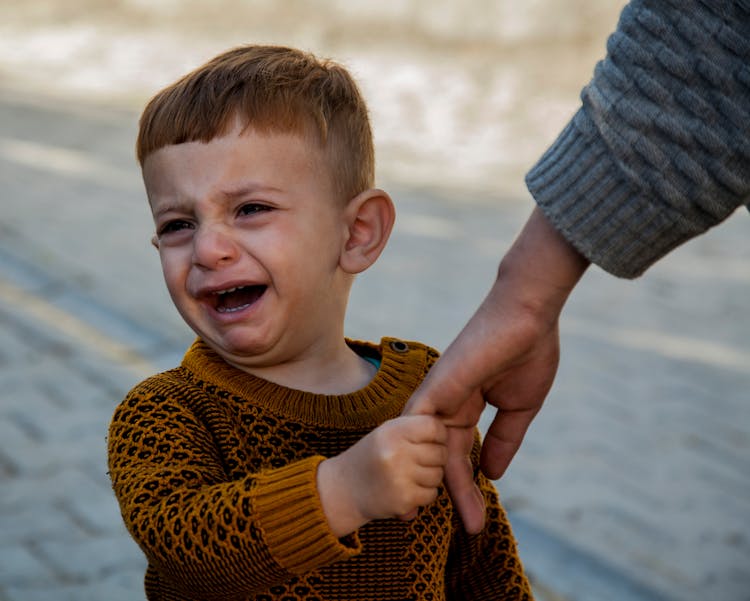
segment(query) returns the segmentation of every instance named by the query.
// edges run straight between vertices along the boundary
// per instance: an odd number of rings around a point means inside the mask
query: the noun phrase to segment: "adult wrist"
[[[529,313],[533,318],[555,323],[570,293],[578,282],[590,263],[550,223],[539,208],[535,207],[519,235],[500,263],[496,282],[490,296],[498,295],[498,300],[507,302],[507,298],[512,298],[522,311]]]

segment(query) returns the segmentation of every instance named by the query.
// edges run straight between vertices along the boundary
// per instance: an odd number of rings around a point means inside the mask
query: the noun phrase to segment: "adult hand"
[[[459,335],[448,348],[408,403],[404,413],[439,415],[449,427],[448,440],[449,458],[445,468],[446,483],[467,530],[473,533],[481,531],[484,521],[484,506],[476,484],[469,456],[475,429],[486,403],[496,407],[497,411],[482,445],[481,470],[491,479],[499,478],[505,471],[519,447],[532,420],[541,407],[555,377],[559,356],[558,319],[567,297],[589,264],[551,225],[537,207],[532,213],[520,235],[501,262],[497,279],[487,297]]]

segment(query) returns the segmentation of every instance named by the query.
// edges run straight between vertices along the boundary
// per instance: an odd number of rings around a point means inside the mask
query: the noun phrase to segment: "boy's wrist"
[[[331,530],[336,537],[341,538],[354,532],[368,521],[358,509],[351,485],[346,485],[347,479],[344,473],[342,455],[326,459],[319,464],[317,472],[317,486],[322,508]]]

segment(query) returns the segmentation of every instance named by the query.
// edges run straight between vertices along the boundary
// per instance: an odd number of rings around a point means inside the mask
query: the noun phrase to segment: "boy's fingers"
[[[446,444],[434,443],[418,443],[413,448],[413,456],[417,465],[426,468],[443,468],[449,460],[449,450]]]
[[[435,489],[441,484],[444,478],[444,470],[440,465],[435,467],[422,467],[414,474],[414,483],[422,488]]]
[[[441,419],[428,415],[412,415],[403,417],[403,418],[409,426],[407,433],[407,437],[409,441],[417,444],[421,444],[431,442],[441,445],[447,444],[448,438],[448,429],[444,424]]]
[[[399,519],[403,521],[409,521],[415,518],[418,514],[419,509],[417,508],[416,508],[405,514],[399,515],[398,518]]]

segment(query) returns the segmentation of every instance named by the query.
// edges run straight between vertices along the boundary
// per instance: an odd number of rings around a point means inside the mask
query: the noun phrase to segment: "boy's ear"
[[[389,195],[381,189],[368,189],[350,200],[345,210],[347,234],[340,258],[340,266],[346,272],[352,274],[360,273],[372,265],[377,259],[387,243],[395,221],[395,208]]]

